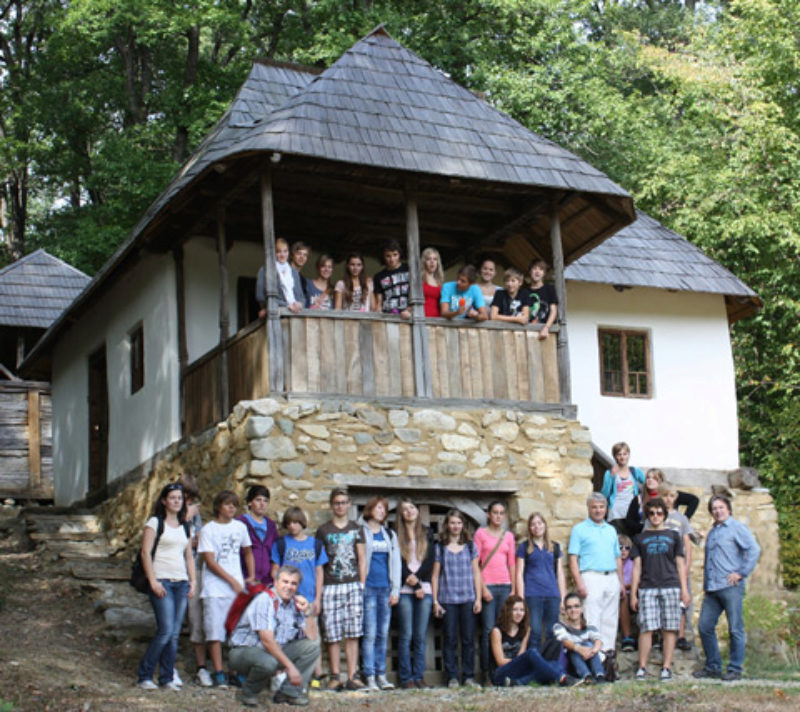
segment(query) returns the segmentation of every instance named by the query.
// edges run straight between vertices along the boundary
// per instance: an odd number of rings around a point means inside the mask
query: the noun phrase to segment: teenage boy
[[[306,308],[310,307],[310,300],[308,288],[308,278],[302,275],[302,269],[309,259],[311,252],[310,248],[305,242],[299,241],[295,241],[291,246],[291,258],[290,263],[300,276],[301,285],[304,297],[304,305]]]
[[[476,321],[488,320],[487,308],[480,288],[475,284],[477,275],[475,267],[471,265],[465,265],[458,272],[456,281],[443,284],[440,299],[440,308],[441,316],[448,319],[458,318],[463,319],[472,319]]]
[[[524,278],[521,272],[512,266],[505,270],[503,279],[505,288],[496,290],[491,304],[490,319],[526,325],[529,321],[531,295],[529,290],[523,286]]]
[[[631,609],[639,612],[638,621],[640,630],[639,641],[638,669],[635,675],[636,680],[645,680],[647,676],[646,668],[652,644],[652,632],[661,629],[663,638],[663,659],[660,681],[668,681],[672,679],[671,665],[681,618],[681,604],[688,606],[690,599],[686,582],[686,572],[683,543],[678,532],[664,527],[668,509],[662,498],[654,498],[645,503],[644,512],[650,527],[634,538],[631,556],[634,561],[631,591]]]
[[[363,593],[366,577],[365,543],[362,528],[348,517],[349,496],[343,488],[334,488],[330,496],[332,519],[317,529],[316,538],[321,540],[328,556],[328,563],[324,565],[322,600],[323,635],[328,648],[331,671],[331,680],[327,689],[335,691],[343,687],[348,690],[359,690],[365,686],[355,678],[358,663],[359,639],[363,634]],[[340,678],[340,642],[345,639],[345,652],[347,671],[347,679],[343,686]]]
[[[305,306],[305,298],[302,285],[303,280],[299,273],[289,262],[289,244],[285,239],[278,237],[275,243],[276,264],[275,264],[278,277],[278,296],[277,303],[279,307],[287,307],[291,313],[297,313]],[[259,307],[258,317],[263,318],[266,314],[266,278],[263,264],[258,271],[255,294]]]
[[[293,506],[287,509],[283,515],[282,524],[287,533],[273,544],[271,553],[273,577],[275,577],[279,568],[286,564],[294,566],[301,572],[302,577],[297,593],[310,603],[306,625],[306,637],[316,640],[319,636],[317,619],[321,609],[323,584],[323,567],[329,561],[324,547],[319,539],[309,537],[306,533],[307,519],[305,512],[299,507]],[[314,672],[316,678],[322,677],[321,662],[318,658]],[[312,687],[319,684],[318,679],[312,682]]]
[[[531,323],[544,324],[538,335],[538,339],[546,339],[549,334],[549,329],[556,320],[558,309],[558,298],[554,286],[543,282],[547,269],[547,264],[541,257],[533,260],[529,268],[529,273],[531,281],[530,290],[531,297],[530,306]]]
[[[395,240],[390,240],[383,246],[382,257],[384,268],[373,277],[372,311],[381,311],[386,314],[398,314],[404,319],[410,319],[409,299],[410,281],[408,265],[402,262],[400,244]]]
[[[202,585],[204,632],[214,670],[212,677],[214,685],[223,688],[227,687],[227,681],[222,662],[222,643],[225,639],[225,621],[232,602],[244,586],[243,574],[240,562],[240,552],[244,548],[248,583],[254,583],[254,563],[249,535],[244,524],[234,519],[240,501],[235,493],[225,490],[216,495],[213,504],[214,519],[203,527],[200,533],[198,551],[204,562]]]
[[[272,547],[278,536],[277,524],[266,516],[270,501],[270,492],[265,486],[255,485],[249,488],[246,497],[248,512],[237,517],[246,527],[252,545],[251,554],[254,561],[254,567],[256,581],[265,585],[271,585],[273,581],[272,575],[271,554]],[[241,551],[241,562],[243,574],[247,574],[245,549]]]

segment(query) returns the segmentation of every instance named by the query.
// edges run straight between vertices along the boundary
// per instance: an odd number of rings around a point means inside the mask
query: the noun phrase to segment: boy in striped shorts
[[[331,520],[317,528],[316,537],[322,541],[329,560],[323,569],[322,612],[322,629],[324,639],[328,646],[331,675],[328,689],[334,691],[341,689],[358,690],[365,686],[355,678],[358,660],[359,640],[363,634],[363,592],[366,573],[365,545],[362,528],[348,517],[350,498],[345,489],[335,488],[331,493],[329,500],[333,515]],[[340,679],[340,642],[345,639],[345,654],[347,669],[347,679],[344,684]]]
[[[631,591],[631,609],[639,612],[638,621],[640,630],[639,641],[639,666],[635,676],[637,680],[645,680],[647,676],[646,666],[651,648],[653,630],[663,631],[663,664],[660,676],[660,681],[668,681],[672,679],[671,665],[681,618],[681,603],[688,605],[690,601],[687,585],[685,559],[683,543],[679,533],[664,526],[668,510],[665,502],[660,498],[653,498],[645,504],[644,511],[649,527],[634,538],[631,556],[634,561]]]

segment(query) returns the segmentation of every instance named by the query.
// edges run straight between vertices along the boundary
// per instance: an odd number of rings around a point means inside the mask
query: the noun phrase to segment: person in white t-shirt
[[[248,576],[247,584],[255,583],[255,568],[250,539],[246,526],[241,522],[234,519],[239,503],[236,493],[226,490],[216,495],[213,504],[214,519],[201,529],[197,551],[203,558],[202,589],[204,629],[210,657],[214,668],[212,679],[216,687],[227,688],[227,677],[223,669],[222,658],[222,643],[225,639],[225,621],[232,602],[244,587],[244,583],[239,552],[244,549],[244,558]]]
[[[189,598],[193,595],[195,586],[195,569],[188,524],[186,522],[186,507],[182,485],[173,482],[162,489],[154,509],[154,516],[147,521],[143,535],[141,550],[142,565],[150,586],[149,598],[154,611],[157,624],[156,635],[151,641],[138,667],[138,687],[144,690],[156,690],[159,686],[153,680],[154,669],[159,665],[159,685],[178,691],[181,685],[174,680],[174,666],[177,650],[178,637]]]

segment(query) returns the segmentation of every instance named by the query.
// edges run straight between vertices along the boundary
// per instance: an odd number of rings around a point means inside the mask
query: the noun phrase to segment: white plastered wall
[[[738,431],[734,368],[723,296],[642,288],[633,288],[618,293],[611,285],[568,282],[568,323],[573,402],[578,405],[578,418],[591,429],[593,441],[609,455],[613,443],[623,440],[631,444],[632,464],[677,468],[733,469],[738,466]],[[652,398],[646,399],[601,396],[598,327],[617,327],[647,330],[650,335],[651,371],[653,375]]]
[[[88,432],[88,356],[105,343],[107,364],[109,415],[108,480],[112,481],[168,445],[180,436],[179,409],[179,366],[177,352],[177,313],[174,265],[171,256],[151,256],[145,258],[122,278],[75,324],[64,333],[55,346],[53,357],[53,450],[56,505],[65,505],[83,498],[87,494],[89,461]],[[144,328],[144,387],[131,395],[129,333],[140,323]]]

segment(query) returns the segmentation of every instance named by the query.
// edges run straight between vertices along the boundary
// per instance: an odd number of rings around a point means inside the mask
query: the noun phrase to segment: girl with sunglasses
[[[567,654],[568,661],[576,676],[586,682],[594,681],[600,683],[605,682],[605,673],[601,651],[604,646],[598,630],[595,626],[588,625],[584,615],[582,599],[577,593],[571,592],[564,598],[564,607],[565,615],[563,620],[555,625],[553,629],[555,638],[560,641]],[[609,646],[614,646],[612,641]]]

